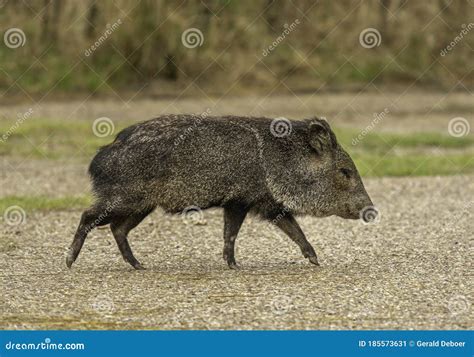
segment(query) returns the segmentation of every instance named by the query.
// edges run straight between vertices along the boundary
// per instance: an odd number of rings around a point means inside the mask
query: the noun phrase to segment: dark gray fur
[[[302,213],[319,217],[334,215],[358,220],[361,209],[372,204],[353,162],[337,141],[327,121],[316,118],[291,122],[291,134],[277,138],[270,130],[272,119],[229,116],[221,117],[205,117],[194,115],[166,115],[128,127],[119,133],[113,143],[101,148],[91,162],[89,170],[97,202],[84,212],[67,258],[69,268],[77,257],[89,231],[95,227],[109,223],[124,259],[137,269],[143,268],[133,255],[127,240],[127,234],[158,206],[169,213],[178,213],[190,206],[197,206],[203,209],[214,207],[224,207],[224,257],[231,268],[235,268],[234,245],[240,226],[248,213],[255,214],[276,224],[298,244],[304,254],[313,264],[318,264],[316,254],[293,217]]]

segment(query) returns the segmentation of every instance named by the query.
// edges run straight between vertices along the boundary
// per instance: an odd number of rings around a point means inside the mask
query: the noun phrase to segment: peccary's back
[[[210,118],[188,115],[171,115],[161,117],[131,126],[119,133],[113,143],[100,149],[92,161],[89,170],[92,178],[94,191],[101,198],[105,199],[119,195],[131,205],[146,206],[160,206],[169,212],[177,212],[190,205],[194,205],[204,208],[224,205],[229,202],[236,201],[251,205],[267,196],[258,132],[268,131],[269,123],[268,119],[255,119],[231,117]]]

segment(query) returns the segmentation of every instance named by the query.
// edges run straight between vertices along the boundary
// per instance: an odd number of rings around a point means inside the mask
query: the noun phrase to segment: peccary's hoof
[[[68,254],[66,258],[66,264],[68,268],[71,268],[73,263],[74,263],[75,259],[70,255]]]
[[[133,264],[133,268],[136,270],[146,270],[146,268],[140,264],[139,263],[134,265]]]
[[[309,257],[309,261],[313,264],[319,266],[320,266],[320,265],[316,256],[312,256],[314,257]]]
[[[230,269],[235,270],[239,270],[241,269],[239,265],[238,266],[235,262],[233,263],[229,263],[228,266]]]

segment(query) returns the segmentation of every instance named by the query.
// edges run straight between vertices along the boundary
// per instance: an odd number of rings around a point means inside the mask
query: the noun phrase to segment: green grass
[[[434,132],[401,134],[371,131],[361,138],[358,131],[338,128],[336,133],[340,142],[353,157],[360,171],[363,176],[399,176],[442,175],[469,173],[474,172],[474,136],[469,136],[458,138]],[[98,147],[108,144],[121,129],[131,124],[126,122],[116,123],[113,135],[101,138],[93,134],[91,121],[71,120],[27,119],[19,125],[15,126],[15,121],[0,121],[0,135],[7,135],[6,140],[0,142],[0,156],[36,159],[63,160],[85,162],[91,159]],[[359,141],[354,141],[359,135]]]
[[[439,156],[418,155],[402,156],[388,155],[383,157],[375,155],[366,155],[354,154],[353,158],[359,171],[362,176],[376,177],[387,176],[416,176],[447,175],[474,173],[474,155],[463,154]]]
[[[33,210],[69,210],[83,208],[89,206],[93,199],[89,196],[68,196],[56,198],[51,198],[44,196],[6,196],[0,198],[0,212],[4,212],[8,207],[15,206],[19,206],[26,212]]]
[[[70,160],[79,159],[87,159],[92,157],[98,147],[105,145],[111,142],[115,134],[125,126],[115,127],[114,135],[102,138],[95,136],[92,130],[92,122],[85,121],[63,120],[35,119],[27,119],[22,123],[16,126],[14,121],[5,121],[0,123],[0,139],[4,135],[8,135],[5,141],[0,143],[0,156],[25,157],[44,159],[66,159]]]
[[[404,148],[429,148],[438,147],[442,149],[461,149],[470,147],[474,148],[474,136],[468,136],[456,138],[449,135],[433,132],[413,133],[403,134],[371,132],[357,140],[360,132],[348,129],[336,129],[335,131],[339,141],[350,151],[365,151],[375,153],[385,154],[390,151],[393,147]]]

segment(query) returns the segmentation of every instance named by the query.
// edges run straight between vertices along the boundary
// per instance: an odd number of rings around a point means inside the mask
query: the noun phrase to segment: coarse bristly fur
[[[224,238],[225,244],[224,255],[230,267],[236,267],[233,251],[236,236],[242,222],[248,212],[256,214],[275,223],[299,245],[304,255],[317,265],[316,255],[294,219],[294,215],[305,214],[321,217],[336,215],[345,218],[357,219],[362,209],[372,204],[352,159],[339,144],[328,123],[323,119],[285,120],[286,132],[280,135],[274,131],[275,119],[231,116],[207,117],[196,115],[165,115],[129,127],[120,132],[112,143],[101,148],[91,162],[89,169],[96,201],[90,209],[84,212],[67,259],[68,267],[76,259],[88,232],[96,226],[110,224],[124,259],[138,269],[143,268],[133,256],[127,240],[127,233],[158,206],[168,213],[179,213],[191,206],[200,208],[223,207],[225,221]]]

